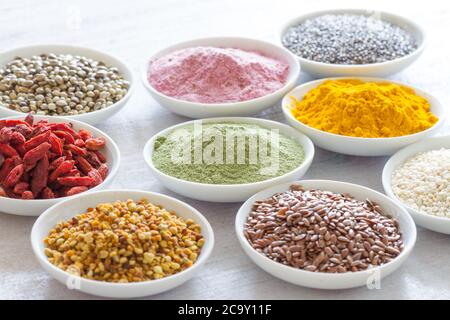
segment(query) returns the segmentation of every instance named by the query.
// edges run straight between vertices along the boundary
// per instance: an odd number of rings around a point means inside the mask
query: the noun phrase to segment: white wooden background
[[[277,41],[277,33],[284,22],[294,16],[313,10],[340,7],[362,7],[363,1],[301,0],[280,1],[260,0],[159,0],[59,1],[1,0],[0,5],[0,55],[2,50],[34,43],[67,43],[93,47],[110,52],[126,60],[137,75],[146,58],[154,51],[177,42],[197,37],[224,35],[245,36]],[[142,149],[147,139],[162,129],[188,119],[170,113],[159,105],[149,96],[139,82],[125,110],[98,126],[114,138],[121,150],[124,162],[112,188],[134,188],[154,191],[176,196],[200,210],[211,223],[216,235],[216,245],[212,255],[199,275],[179,288],[150,298],[157,299],[305,299],[361,298],[368,299],[450,298],[450,237],[418,228],[417,244],[412,254],[402,268],[382,281],[380,291],[363,288],[339,291],[319,291],[290,285],[267,274],[250,261],[241,249],[234,233],[234,216],[240,204],[215,204],[184,199],[161,187],[148,170],[142,158]],[[95,298],[66,288],[48,276],[39,266],[32,253],[29,237],[34,218],[0,214],[0,299],[91,299]],[[446,1],[407,1],[377,0],[363,2],[368,8],[385,10],[411,17],[427,29],[429,38],[428,46],[422,58],[406,71],[391,78],[424,88],[434,94],[448,107],[450,100],[450,60],[449,31],[450,11]],[[345,156],[318,149],[313,164],[305,178],[330,179],[362,184],[381,191],[381,171],[387,158],[364,158]],[[258,116],[281,120],[279,109],[275,107]],[[307,76],[302,75],[301,82],[308,80]],[[449,133],[448,124],[443,132]]]

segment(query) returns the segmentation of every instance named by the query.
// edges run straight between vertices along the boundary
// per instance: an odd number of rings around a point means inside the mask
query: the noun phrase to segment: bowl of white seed
[[[13,49],[0,54],[0,117],[16,116],[21,114],[28,113],[45,116],[61,116],[91,124],[95,124],[105,120],[120,111],[125,105],[131,94],[133,83],[133,76],[129,67],[119,59],[106,53],[88,48],[65,45],[34,45]]]
[[[411,145],[394,154],[385,165],[382,176],[383,187],[387,195],[404,206],[411,215],[417,225],[421,226],[430,230],[446,234],[450,234],[450,136],[440,136],[426,139],[420,142]]]
[[[383,77],[396,73],[406,68],[419,58],[425,47],[425,32],[420,26],[410,19],[389,13],[380,11],[353,9],[339,9],[311,12],[295,18],[288,22],[282,29],[280,35],[280,41],[282,45],[296,55],[304,71],[316,77],[356,76]]]

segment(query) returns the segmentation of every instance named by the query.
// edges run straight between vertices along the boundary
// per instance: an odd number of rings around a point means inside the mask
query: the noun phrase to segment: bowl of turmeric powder
[[[382,156],[391,155],[400,149],[410,144],[434,135],[444,123],[445,109],[435,97],[419,89],[401,83],[378,78],[349,78],[342,77],[317,80],[303,84],[295,88],[282,99],[282,109],[288,123],[308,136],[318,146],[324,149],[344,154],[359,156]]]

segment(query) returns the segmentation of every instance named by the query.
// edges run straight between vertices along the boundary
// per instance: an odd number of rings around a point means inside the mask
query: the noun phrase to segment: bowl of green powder
[[[227,117],[225,118],[214,118],[190,121],[170,127],[160,132],[151,138],[144,147],[144,157],[152,172],[159,181],[167,188],[184,196],[199,200],[214,202],[242,202],[255,193],[275,184],[292,181],[303,176],[311,164],[314,154],[314,147],[310,139],[303,134],[284,124],[268,120],[253,118]]]

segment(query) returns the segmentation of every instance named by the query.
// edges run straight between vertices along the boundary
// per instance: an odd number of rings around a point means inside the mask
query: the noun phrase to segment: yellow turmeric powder
[[[431,113],[429,102],[424,98],[417,95],[411,88],[388,82],[365,82],[358,80],[346,79],[344,80],[329,80],[308,92],[301,101],[292,98],[293,105],[291,111],[296,119],[309,126],[324,131],[340,135],[370,138],[395,137],[407,135],[423,131],[433,126],[439,119]]]

